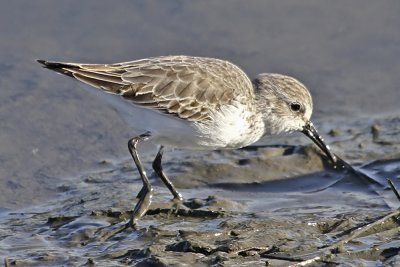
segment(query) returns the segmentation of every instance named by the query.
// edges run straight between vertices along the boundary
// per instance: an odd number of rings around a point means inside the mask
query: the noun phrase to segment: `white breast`
[[[217,149],[232,148],[240,148],[252,144],[261,138],[264,133],[264,124],[260,115],[252,113],[247,106],[245,106],[239,103],[235,103],[231,105],[222,107],[221,110],[217,111],[212,114],[212,119],[210,122],[203,124],[197,124],[196,126],[201,137],[200,144],[207,147],[212,147]]]

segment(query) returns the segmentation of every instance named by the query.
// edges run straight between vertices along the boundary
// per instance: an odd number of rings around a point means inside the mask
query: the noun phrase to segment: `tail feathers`
[[[54,71],[71,77],[88,84],[92,86],[114,94],[121,94],[122,88],[128,84],[121,79],[121,74],[115,72],[109,71],[105,71],[105,65],[89,64],[78,64],[74,63],[54,62],[43,60],[37,60],[43,67]]]

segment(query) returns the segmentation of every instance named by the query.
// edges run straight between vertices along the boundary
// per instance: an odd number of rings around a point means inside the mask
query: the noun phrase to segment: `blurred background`
[[[0,208],[9,209],[33,205],[57,194],[55,189],[60,180],[97,168],[102,160],[129,158],[126,143],[132,133],[113,109],[86,92],[73,80],[42,69],[35,59],[44,59],[75,62],[106,63],[125,61],[154,56],[183,54],[188,55],[214,57],[229,60],[243,68],[251,78],[261,72],[275,72],[294,76],[308,86],[314,98],[314,118],[319,121],[350,117],[361,118],[399,112],[400,88],[400,1],[347,1],[291,0],[271,1],[257,0],[239,1],[127,1],[78,0],[58,1],[43,0],[29,1],[2,1],[0,12]]]

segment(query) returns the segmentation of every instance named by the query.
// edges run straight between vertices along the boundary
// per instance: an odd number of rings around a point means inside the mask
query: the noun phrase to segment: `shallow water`
[[[400,36],[398,32],[400,4],[396,1],[355,1],[349,2],[291,1],[268,2],[262,1],[200,2],[162,1],[130,2],[84,1],[54,1],[41,0],[4,2],[0,11],[0,55],[3,60],[0,66],[0,260],[25,266],[82,265],[93,260],[100,265],[117,266],[129,263],[180,266],[186,262],[192,265],[263,266],[267,260],[272,265],[290,265],[284,257],[303,257],[338,239],[336,235],[398,208],[399,202],[387,185],[386,178],[390,178],[400,188],[400,111],[398,106],[400,77]],[[136,202],[135,195],[140,189],[139,178],[129,158],[126,142],[136,131],[127,127],[116,111],[88,93],[72,80],[42,69],[34,60],[38,58],[69,61],[115,62],[169,54],[184,54],[224,58],[238,64],[252,77],[261,72],[278,72],[295,76],[309,86],[314,99],[314,123],[337,155],[356,166],[371,179],[363,180],[353,172],[331,169],[305,137],[298,135],[269,138],[252,147],[234,151],[199,152],[166,151],[165,168],[187,201],[176,214],[169,214],[169,194],[157,179],[151,178],[157,189],[151,210],[140,222],[140,230],[123,232],[105,241],[99,241],[99,229],[114,223],[122,223]],[[330,261],[350,265],[398,264],[399,258],[393,255],[398,249],[398,225],[388,221],[388,229],[383,227],[346,245]],[[156,151],[155,146],[147,144],[140,148],[148,170]],[[189,212],[186,207],[197,208]]]

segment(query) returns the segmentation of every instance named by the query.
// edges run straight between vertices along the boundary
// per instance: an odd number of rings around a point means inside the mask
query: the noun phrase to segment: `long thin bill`
[[[336,164],[337,160],[336,156],[332,153],[328,145],[326,145],[323,139],[319,134],[311,121],[303,128],[302,133],[303,133],[308,137],[321,149],[334,164]]]

